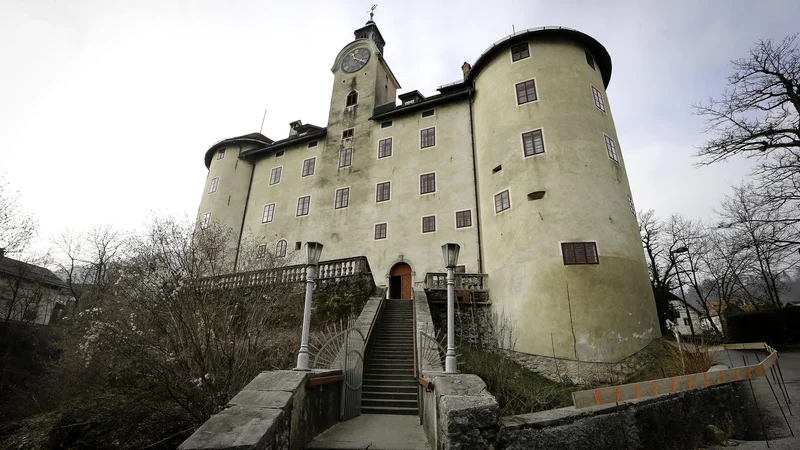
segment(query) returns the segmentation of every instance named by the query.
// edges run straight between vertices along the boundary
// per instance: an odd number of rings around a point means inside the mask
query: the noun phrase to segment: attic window
[[[511,47],[512,59],[512,63],[529,57],[530,55],[529,51],[528,42],[517,45]]]
[[[422,118],[424,118],[429,117],[434,115],[434,111],[432,108],[431,110],[423,111],[422,114]]]
[[[280,157],[284,156],[285,152],[285,151],[281,150],[283,151],[278,151],[275,156],[277,157],[275,158]]]
[[[226,149],[220,149],[217,155],[217,160],[219,160],[223,159],[225,155]]]
[[[537,200],[542,199],[545,195],[546,191],[536,191],[528,194],[527,197],[529,201]]]
[[[318,145],[318,141],[313,141],[308,143],[308,148],[312,148],[317,146]]]
[[[492,173],[496,173],[502,170],[502,166],[500,165],[499,165],[492,169]]]
[[[392,127],[393,123],[393,121],[389,120],[391,121],[386,121],[381,123],[381,128],[387,128]]]
[[[591,54],[586,50],[585,51],[585,55],[587,64],[594,70],[596,70],[595,67],[595,63],[593,58]]]

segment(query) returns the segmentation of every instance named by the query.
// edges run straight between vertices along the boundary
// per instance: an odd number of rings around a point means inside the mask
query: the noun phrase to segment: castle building
[[[377,285],[391,286],[392,296],[408,298],[413,287],[423,287],[426,273],[444,272],[441,245],[450,241],[461,245],[458,271],[486,274],[493,308],[513,326],[517,352],[590,362],[617,362],[646,347],[660,332],[625,164],[606,93],[611,75],[611,57],[598,41],[579,31],[556,26],[522,30],[491,45],[471,66],[464,62],[462,80],[440,86],[437,94],[426,97],[416,90],[397,95],[400,85],[385,59],[385,40],[371,19],[333,59],[333,85],[327,126],[291,122],[289,136],[276,141],[257,133],[221,140],[205,152],[205,164],[209,171],[198,213],[200,227],[218,225],[233,230],[235,245],[223,251],[229,272],[242,271],[239,262],[246,251],[259,257],[268,253],[302,262],[301,245],[309,240],[324,243],[324,260],[366,255]]]

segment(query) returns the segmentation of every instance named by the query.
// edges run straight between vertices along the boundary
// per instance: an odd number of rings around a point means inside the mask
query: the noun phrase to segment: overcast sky
[[[0,170],[22,195],[22,205],[40,220],[42,242],[67,227],[85,228],[97,224],[113,224],[123,228],[138,228],[152,212],[195,216],[206,177],[203,154],[215,141],[259,130],[264,109],[268,109],[263,133],[274,140],[286,137],[290,120],[326,126],[333,76],[330,69],[339,50],[354,38],[352,32],[368,19],[369,1],[323,2],[251,0],[186,1],[150,0],[0,0]],[[797,1],[515,1],[380,1],[375,18],[386,40],[385,57],[405,91],[417,89],[426,95],[436,94],[435,87],[461,78],[460,64],[473,61],[494,42],[516,30],[547,25],[570,26],[594,37],[608,49],[614,65],[608,94],[637,209],[655,209],[661,215],[677,212],[706,220],[733,183],[738,184],[748,170],[749,162],[735,161],[709,168],[692,168],[694,147],[703,142],[702,119],[693,115],[691,105],[723,91],[731,59],[744,56],[758,38],[779,38],[797,30]]]

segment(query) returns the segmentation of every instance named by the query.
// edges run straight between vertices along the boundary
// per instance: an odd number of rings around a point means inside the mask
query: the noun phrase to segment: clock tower
[[[353,128],[353,141],[343,143],[344,146],[358,141],[361,134],[369,136],[369,121],[375,107],[394,102],[396,98],[396,92],[400,87],[384,58],[385,42],[376,24],[371,19],[362,27],[354,31],[355,39],[345,46],[338,54],[331,70],[334,74],[334,78],[328,124],[328,132],[330,137],[342,139],[342,132]]]

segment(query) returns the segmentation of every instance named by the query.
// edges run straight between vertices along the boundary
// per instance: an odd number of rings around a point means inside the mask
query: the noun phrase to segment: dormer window
[[[346,107],[348,107],[356,105],[358,101],[358,94],[356,91],[352,91],[347,95],[346,102]]]

